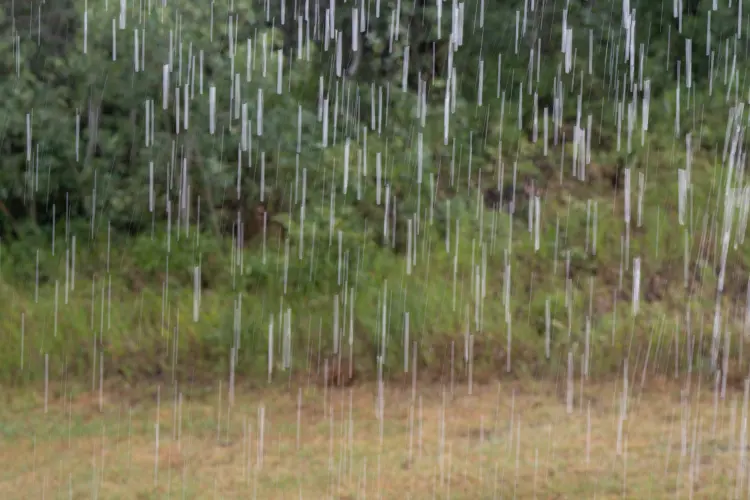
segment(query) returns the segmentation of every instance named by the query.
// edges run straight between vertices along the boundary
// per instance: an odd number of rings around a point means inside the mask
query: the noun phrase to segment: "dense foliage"
[[[142,232],[155,220],[186,218],[196,220],[199,206],[203,222],[217,229],[240,216],[248,224],[261,197],[274,214],[300,208],[302,170],[306,169],[307,219],[328,205],[326,190],[331,188],[331,173],[340,179],[347,153],[352,186],[361,168],[373,179],[377,154],[381,155],[385,182],[398,194],[410,192],[412,182],[451,164],[451,177],[458,161],[470,166],[462,172],[473,186],[470,155],[489,181],[498,176],[491,162],[503,140],[505,154],[514,154],[519,122],[527,134],[544,107],[551,113],[557,97],[563,104],[565,120],[575,116],[578,87],[585,84],[583,108],[597,109],[601,100],[619,99],[632,65],[625,61],[622,13],[614,4],[568,2],[566,11],[556,2],[517,2],[417,3],[389,1],[335,6],[326,2],[264,5],[225,1],[206,4],[130,2],[122,13],[117,3],[68,1],[37,4],[7,1],[0,18],[4,93],[2,139],[3,168],[0,174],[3,234],[29,220],[33,225],[50,226],[52,220],[85,219],[100,229],[107,220],[116,228]],[[638,17],[637,41],[636,94],[643,94],[642,78],[650,78],[652,103],[675,86],[670,75],[654,67],[683,57],[685,38],[691,38],[694,56],[705,52],[705,13],[688,5],[681,24],[665,22],[664,6],[645,2]],[[574,27],[576,71],[565,69],[560,38],[565,21]],[[733,26],[715,14],[712,24],[718,61]],[[448,79],[454,77],[456,86],[447,139],[442,125]],[[697,85],[708,77],[707,57],[694,57],[691,77]],[[210,94],[215,87],[215,118],[210,119]],[[592,72],[587,71],[588,48],[593,48]],[[153,168],[154,200],[150,200],[150,164]],[[357,215],[374,216],[377,210],[365,207]],[[335,9],[335,31],[325,23]],[[517,12],[521,18],[519,37],[514,36]],[[339,179],[333,189],[345,192]]]

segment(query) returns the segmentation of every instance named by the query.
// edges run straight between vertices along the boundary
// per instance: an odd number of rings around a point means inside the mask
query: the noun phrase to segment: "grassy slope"
[[[505,212],[478,211],[476,190],[452,198],[449,252],[445,244],[445,203],[439,189],[436,204],[443,209],[418,235],[412,272],[408,276],[405,257],[373,243],[383,222],[368,219],[369,237],[346,231],[342,256],[350,258],[340,277],[354,293],[353,348],[359,369],[373,374],[382,331],[382,296],[388,294],[386,375],[403,373],[404,312],[410,314],[410,339],[418,342],[417,360],[431,371],[446,373],[453,341],[458,376],[467,372],[463,362],[466,329],[474,333],[474,377],[506,369],[508,334],[505,318],[504,264],[507,251],[512,277],[509,309],[511,320],[511,369],[516,373],[553,373],[566,367],[568,351],[578,360],[585,348],[585,318],[590,315],[591,373],[618,371],[628,353],[632,369],[662,357],[673,365],[677,341],[681,368],[687,363],[685,305],[689,295],[693,341],[704,341],[692,360],[698,363],[709,355],[718,262],[716,203],[717,186],[723,186],[718,115],[705,121],[693,164],[694,189],[687,226],[677,224],[676,168],[684,164],[684,146],[674,143],[662,123],[653,124],[646,146],[628,157],[633,169],[629,260],[622,257],[621,246],[625,231],[622,182],[614,191],[609,180],[622,156],[610,149],[593,150],[586,183],[570,178],[570,145],[563,160],[558,146],[544,159],[540,145],[518,140],[519,172],[532,173],[545,184],[539,249],[535,251],[524,213],[512,220]],[[299,260],[297,239],[292,237],[287,266],[284,243],[276,236],[257,236],[244,251],[243,264],[232,269],[232,244],[203,233],[198,241],[193,226],[189,237],[172,232],[169,252],[164,229],[132,238],[112,234],[108,252],[106,227],[100,227],[91,241],[88,226],[77,227],[76,284],[65,305],[65,228],[58,223],[54,257],[51,253],[51,237],[3,245],[0,257],[3,350],[2,379],[6,382],[43,378],[45,355],[49,355],[49,369],[91,376],[95,334],[104,342],[104,373],[133,376],[193,370],[205,376],[228,373],[236,301],[241,297],[237,372],[260,375],[267,371],[268,329],[273,314],[276,370],[281,369],[281,313],[291,308],[292,363],[298,369],[331,352],[334,302],[339,277],[337,229],[346,220],[346,208],[337,208],[337,226],[330,241],[328,224],[314,229],[306,223],[303,257]],[[731,305],[744,298],[748,252],[730,248],[723,318],[731,333],[732,364],[740,363],[737,338],[743,317]],[[481,265],[480,239],[484,240],[487,256],[485,298],[479,302],[482,332],[476,326],[473,269]],[[638,255],[643,263],[639,314],[632,315],[632,259]],[[199,321],[193,322],[193,267],[200,262],[203,281]],[[552,357],[545,360],[545,301],[550,300]],[[637,171],[646,175],[641,226],[637,221]],[[340,324],[348,341],[350,304],[340,297]],[[689,287],[683,281],[685,230],[689,241]],[[565,277],[568,254],[571,300],[566,308]],[[589,200],[597,206],[598,224],[595,236]],[[35,287],[37,249],[39,253],[39,289]],[[460,218],[457,254],[455,218]],[[486,179],[496,176],[488,165]],[[618,276],[625,260],[622,283]]]

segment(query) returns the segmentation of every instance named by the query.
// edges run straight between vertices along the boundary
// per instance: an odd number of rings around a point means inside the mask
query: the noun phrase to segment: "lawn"
[[[747,395],[730,386],[725,397],[697,377],[681,385],[658,375],[649,376],[642,387],[640,374],[630,377],[626,389],[621,378],[597,382],[582,379],[541,382],[498,381],[483,385],[422,383],[384,384],[381,393],[374,384],[332,388],[301,380],[263,388],[238,381],[231,396],[227,387],[181,387],[177,393],[168,385],[151,385],[149,390],[109,386],[93,393],[54,383],[45,391],[8,393],[0,418],[0,497],[5,498],[606,498],[716,498],[748,492],[747,451]]]

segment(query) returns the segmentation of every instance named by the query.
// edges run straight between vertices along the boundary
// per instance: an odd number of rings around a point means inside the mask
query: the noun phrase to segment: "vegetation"
[[[639,3],[633,32],[617,7],[597,2],[542,3],[527,11],[523,2],[443,4],[381,2],[366,9],[367,29],[353,42],[353,6],[337,6],[337,36],[324,41],[327,3],[298,21],[299,3],[267,7],[256,2],[128,2],[122,14],[119,4],[68,2],[16,4],[0,12],[0,68],[5,73],[0,178],[0,323],[2,384],[38,382],[53,373],[126,380],[251,375],[287,380],[290,370],[304,371],[313,360],[352,361],[360,374],[402,377],[407,364],[420,373],[480,377],[501,373],[545,375],[582,367],[586,374],[621,373],[626,359],[632,372],[722,368],[723,375],[747,372],[745,302],[750,255],[743,243],[748,207],[744,177],[743,87],[747,44],[736,38],[736,13],[723,7],[711,13],[710,48],[706,38],[709,7],[690,1],[678,24],[660,4]],[[518,197],[514,215],[497,207],[501,195]],[[539,205],[522,189],[527,178],[540,188]],[[572,29],[569,49],[560,51],[565,28]],[[684,198],[677,186],[682,175],[688,180]]]
[[[157,498],[174,497],[315,497],[353,498],[371,496],[418,498],[433,494],[438,498],[546,497],[567,498],[669,497],[676,494],[713,499],[745,488],[746,469],[740,466],[745,433],[737,399],[718,400],[706,391],[681,402],[693,411],[677,412],[678,398],[664,395],[670,387],[650,378],[649,385],[659,391],[632,389],[625,420],[613,384],[587,384],[580,394],[577,387],[572,413],[568,414],[548,382],[476,386],[470,397],[463,383],[440,393],[420,385],[418,402],[413,400],[411,390],[385,389],[383,420],[373,411],[374,395],[364,386],[323,395],[302,383],[299,391],[276,388],[239,392],[232,405],[214,391],[209,397],[195,387],[183,386],[184,400],[162,389],[160,407],[156,390],[132,399],[105,388],[102,412],[97,394],[74,395],[54,386],[46,414],[43,402],[29,397],[29,390],[0,412],[5,453],[0,458],[0,490],[4,498],[15,498],[21,491],[41,496]],[[22,423],[13,417],[22,411],[27,416]]]

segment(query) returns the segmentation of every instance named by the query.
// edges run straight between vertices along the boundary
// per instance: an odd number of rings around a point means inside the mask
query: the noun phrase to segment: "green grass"
[[[343,193],[342,143],[326,148],[317,167],[309,166],[307,207],[304,225],[290,185],[287,200],[275,199],[274,227],[286,227],[286,236],[274,231],[246,242],[239,260],[230,236],[213,234],[204,218],[198,236],[194,219],[188,232],[159,224],[133,236],[118,228],[108,231],[106,208],[98,215],[93,232],[87,221],[57,221],[53,256],[51,232],[29,231],[20,240],[0,240],[0,383],[12,385],[43,380],[46,356],[50,372],[97,379],[102,358],[105,377],[118,376],[129,380],[197,376],[209,381],[230,372],[230,350],[238,337],[236,374],[267,378],[269,325],[274,322],[274,379],[286,379],[281,366],[284,330],[290,333],[291,367],[296,372],[307,370],[312,360],[332,354],[335,303],[338,299],[340,338],[346,358],[350,334],[357,371],[373,378],[382,352],[385,377],[403,377],[406,312],[419,369],[444,377],[453,352],[460,377],[470,370],[464,359],[466,332],[474,335],[472,375],[479,378],[507,370],[508,358],[513,375],[554,376],[566,369],[569,352],[577,362],[585,352],[587,321],[589,325],[589,367],[591,375],[620,373],[626,357],[634,370],[648,363],[706,370],[709,364],[716,304],[721,304],[720,323],[730,336],[729,364],[733,375],[747,373],[744,306],[750,257],[745,244],[734,245],[739,216],[735,214],[726,267],[725,292],[716,300],[727,167],[721,160],[728,107],[719,85],[712,96],[697,92],[695,104],[682,106],[681,123],[693,133],[692,184],[684,226],[677,221],[677,170],[686,164],[684,137],[673,132],[674,92],[653,100],[649,132],[642,147],[637,126],[629,153],[625,128],[619,152],[611,104],[590,100],[583,111],[594,117],[591,159],[584,182],[572,177],[573,146],[551,146],[545,158],[541,139],[535,144],[506,117],[504,124],[492,122],[484,135],[503,139],[501,162],[485,147],[470,149],[459,143],[451,176],[451,152],[442,146],[442,124],[429,122],[423,131],[425,149],[438,155],[425,160],[424,183],[416,187],[415,137],[396,137],[391,143],[372,135],[365,155],[371,168],[361,177],[352,169],[348,191]],[[500,162],[507,185],[517,164],[519,178],[530,175],[543,187],[539,247],[528,230],[523,203],[517,217],[484,209],[481,190],[496,185]],[[375,151],[384,151],[384,174],[397,198],[395,250],[381,243],[385,208],[375,203]],[[66,249],[72,250],[72,235],[76,235],[75,289],[66,290]],[[202,282],[199,320],[193,321],[193,271],[200,265]],[[641,259],[640,308],[633,314],[633,259]],[[631,221],[629,229],[624,220],[624,168],[631,171]],[[408,219],[420,230],[414,237],[411,273],[407,275]],[[550,359],[545,358],[546,305],[550,303]],[[399,94],[393,105],[402,112],[411,97]],[[637,196],[641,173],[645,182],[642,203]],[[483,297],[477,298],[476,275],[480,276]],[[506,294],[506,263],[512,277]],[[353,159],[361,147],[352,142]],[[330,200],[335,178],[335,204]]]
[[[572,150],[568,144],[560,183],[560,152],[552,148],[546,164],[539,145],[519,138],[519,172],[534,175],[544,186],[539,249],[527,229],[525,212],[511,219],[507,213],[485,210],[476,189],[495,184],[494,163],[481,164],[483,184],[468,191],[439,182],[433,219],[429,218],[429,190],[420,210],[422,226],[413,246],[414,265],[407,276],[404,210],[398,219],[398,252],[381,245],[383,207],[374,205],[374,172],[364,179],[364,201],[337,205],[333,230],[326,205],[317,206],[305,223],[301,260],[299,214],[285,219],[289,244],[276,233],[256,236],[243,250],[242,265],[238,265],[229,237],[220,240],[205,231],[198,237],[193,223],[189,236],[157,226],[152,233],[128,236],[112,231],[108,247],[107,226],[100,220],[92,240],[86,223],[72,224],[68,234],[77,234],[75,284],[65,304],[65,251],[72,243],[62,222],[57,225],[54,257],[49,235],[2,243],[0,294],[3,346],[0,380],[12,384],[43,379],[45,355],[49,357],[49,371],[94,378],[94,338],[97,356],[104,355],[104,373],[127,378],[201,375],[208,380],[228,373],[236,316],[240,341],[236,369],[239,375],[265,376],[268,367],[268,324],[274,323],[274,377],[282,379],[282,329],[287,311],[291,311],[290,337],[293,369],[304,370],[312,359],[331,354],[336,294],[344,355],[348,358],[348,338],[353,333],[353,352],[359,371],[374,376],[383,336],[383,296],[386,302],[384,375],[397,377],[403,372],[405,312],[410,314],[410,341],[416,342],[419,369],[445,374],[452,348],[462,375],[467,371],[463,358],[466,331],[474,334],[474,377],[505,370],[508,353],[506,307],[511,319],[511,369],[514,374],[551,375],[565,369],[569,350],[577,360],[584,353],[586,318],[590,321],[590,373],[618,373],[626,356],[633,363],[658,363],[674,363],[674,330],[680,331],[678,367],[687,367],[686,338],[695,341],[693,367],[705,367],[710,352],[719,252],[715,200],[726,182],[714,149],[698,149],[692,161],[693,194],[687,226],[677,222],[676,166],[684,160],[664,142],[653,139],[626,158],[614,152],[594,151],[586,182],[571,179]],[[741,246],[729,250],[722,318],[731,333],[731,366],[745,373],[747,361],[739,353],[744,315],[736,306],[745,294],[748,251]],[[625,234],[623,187],[614,190],[607,179],[619,165],[631,165],[631,223],[627,256],[622,256],[621,241]],[[641,295],[638,315],[632,315],[633,258],[641,257]],[[202,282],[199,320],[193,321],[193,267],[200,265]],[[551,358],[544,357],[546,301],[550,304]],[[640,171],[646,178],[640,226],[636,193]],[[689,245],[689,287],[683,280],[685,231]],[[511,270],[510,302],[505,304],[505,254]],[[477,265],[486,289],[482,300],[476,298]],[[506,182],[510,182],[511,161],[505,158]],[[35,288],[37,250],[39,254],[39,288]],[[689,298],[690,332],[686,331],[686,304]],[[339,267],[338,233],[342,233],[342,259]],[[594,203],[598,214],[596,234],[593,225]],[[660,137],[658,123],[650,137]],[[482,260],[482,243],[486,254],[486,272]]]

